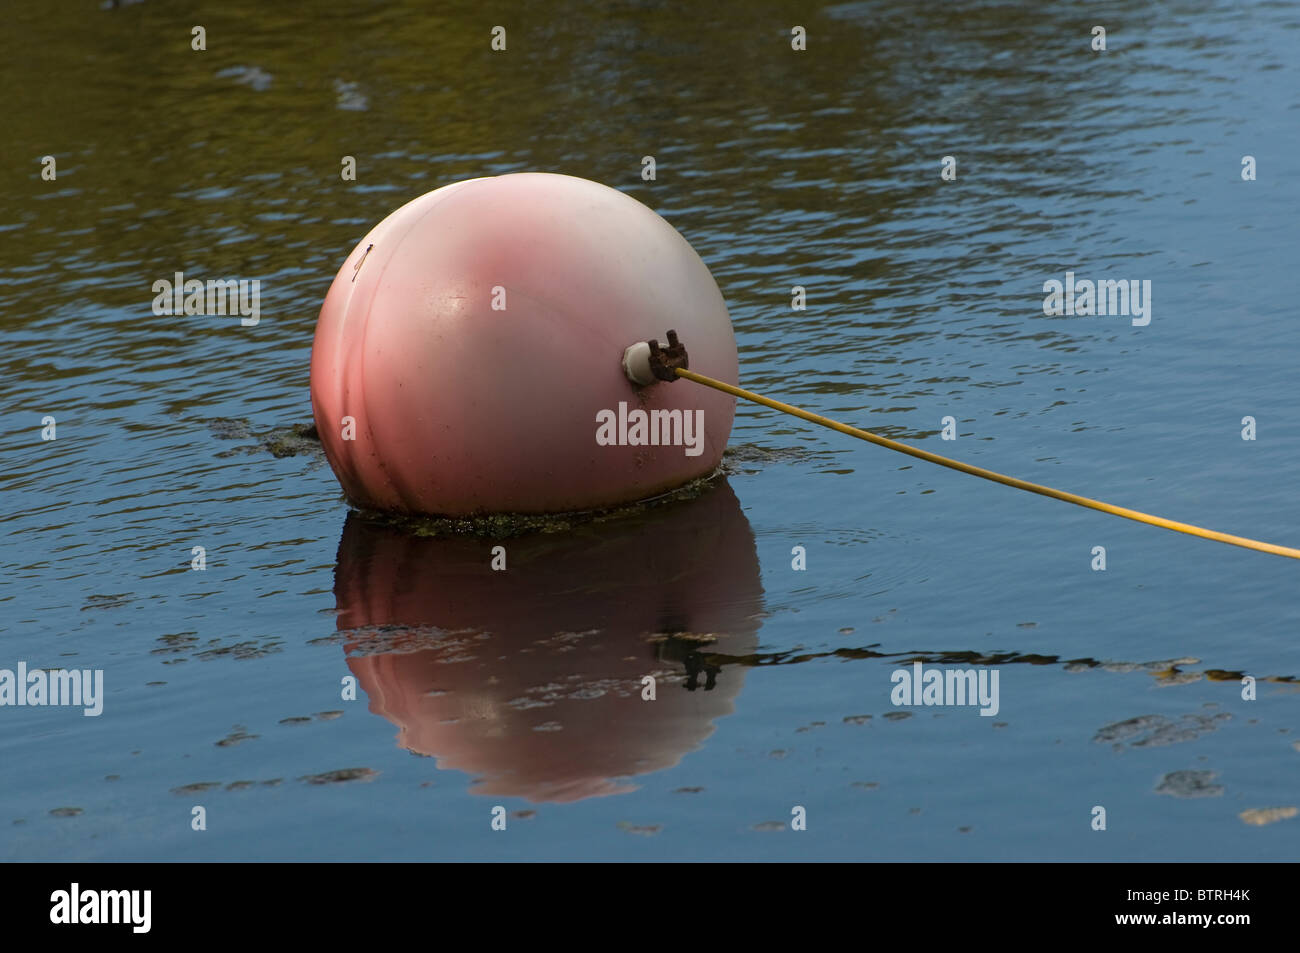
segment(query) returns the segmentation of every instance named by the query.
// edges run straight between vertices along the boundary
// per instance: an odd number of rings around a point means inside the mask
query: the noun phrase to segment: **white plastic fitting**
[[[629,346],[625,351],[622,360],[622,367],[627,377],[635,384],[642,386],[647,386],[654,383],[657,379],[652,370],[649,363],[650,350],[648,342],[642,341]]]

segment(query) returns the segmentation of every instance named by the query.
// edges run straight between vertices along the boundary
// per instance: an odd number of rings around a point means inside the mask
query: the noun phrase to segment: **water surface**
[[[0,79],[12,96],[0,180],[0,391],[5,409],[0,467],[0,664],[104,669],[105,712],[0,708],[0,857],[7,859],[1295,859],[1300,820],[1247,824],[1240,813],[1300,803],[1300,610],[1293,562],[1143,527],[941,470],[753,406],[739,407],[727,480],[708,494],[635,517],[512,542],[508,593],[487,569],[486,542],[413,538],[350,515],[329,469],[313,452],[276,456],[267,444],[310,417],[306,377],[316,311],[340,262],[373,223],[418,194],[465,177],[529,170],[575,174],[623,189],[669,219],[712,268],[736,324],[744,386],[986,467],[1217,529],[1300,546],[1300,417],[1295,413],[1300,22],[1293,4],[1189,2],[1074,7],[988,2],[912,6],[867,2],[805,7],[808,51],[791,51],[788,8],[762,0],[667,14],[652,5],[351,4],[292,14],[237,0],[188,13],[151,0],[106,10],[67,5],[11,10]],[[1000,712],[891,705],[891,673],[914,662],[999,671]],[[151,284],[174,273],[262,280],[262,320],[153,315]],[[1044,316],[1042,283],[1065,273],[1152,281],[1152,320]],[[643,674],[661,676],[657,708],[639,700]],[[507,53],[488,48],[494,24],[508,27]],[[1089,49],[1095,23],[1108,27],[1108,51]],[[207,51],[189,49],[193,24],[206,26]],[[942,156],[958,158],[957,181],[940,180]],[[807,288],[807,311],[790,310],[791,286]],[[1257,700],[1242,700],[1241,676],[1259,678]],[[343,155],[357,158],[357,181],[340,180]],[[488,825],[495,805],[510,815],[505,834]],[[190,829],[193,806],[207,808],[207,832]],[[44,155],[57,157],[57,181],[40,179]],[[793,807],[807,809],[807,831],[789,830]],[[1240,179],[1246,154],[1257,157],[1258,181]],[[57,418],[57,440],[39,439],[44,415]],[[657,181],[639,178],[646,154],[657,157]],[[1093,806],[1106,807],[1107,831],[1090,829]],[[1090,569],[1094,546],[1107,548],[1106,572]],[[1254,443],[1239,436],[1245,415],[1259,423]]]

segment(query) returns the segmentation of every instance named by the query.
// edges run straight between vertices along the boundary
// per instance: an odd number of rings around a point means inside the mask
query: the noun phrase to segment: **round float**
[[[311,359],[311,400],[326,456],[350,501],[363,509],[440,516],[581,511],[624,504],[657,495],[714,472],[722,458],[734,416],[734,398],[687,382],[635,384],[623,366],[630,344],[661,339],[673,327],[689,349],[690,368],[726,382],[737,382],[738,368],[734,335],[725,303],[708,269],[686,240],[658,214],[616,189],[558,174],[520,173],[458,182],[423,195],[392,213],[363,238],[339,269],[320,312]]]

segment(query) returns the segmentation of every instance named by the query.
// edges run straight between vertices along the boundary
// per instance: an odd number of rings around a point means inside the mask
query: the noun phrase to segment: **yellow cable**
[[[1300,559],[1300,549],[1293,548],[1219,532],[1189,524],[1170,520],[1011,477],[922,450],[839,422],[794,406],[780,402],[686,369],[675,368],[678,376],[729,394],[748,400],[883,447],[998,483],[1157,527],[1267,553]]]

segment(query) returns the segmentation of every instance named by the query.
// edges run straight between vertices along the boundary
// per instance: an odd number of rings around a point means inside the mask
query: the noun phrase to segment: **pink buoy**
[[[311,400],[326,456],[350,501],[364,509],[434,515],[565,512],[617,505],[651,497],[713,472],[721,461],[734,417],[734,397],[684,381],[634,384],[632,345],[677,331],[693,370],[735,384],[739,376],[735,340],[725,303],[707,267],[683,237],[659,215],[627,195],[591,181],[557,174],[521,173],[457,182],[424,195],[393,212],[360,241],[333,281],[320,312],[311,360]]]

